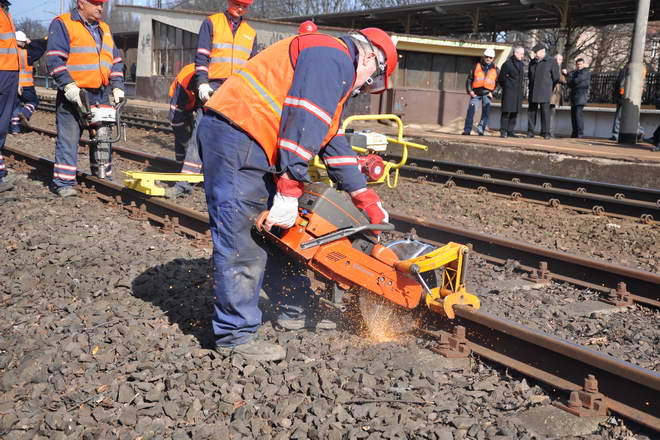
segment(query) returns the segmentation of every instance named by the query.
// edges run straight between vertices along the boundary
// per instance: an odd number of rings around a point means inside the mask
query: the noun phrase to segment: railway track
[[[456,227],[445,223],[428,221],[394,213],[390,213],[391,220],[400,232],[413,232],[423,239],[438,243],[455,242],[471,244],[475,253],[493,264],[503,264],[510,260],[519,261],[518,269],[528,273],[531,279],[543,282],[555,280],[572,284],[581,288],[588,288],[598,291],[608,300],[618,305],[628,304],[635,302],[660,309],[660,274],[638,270],[566,253],[552,250],[526,243]],[[116,144],[113,149],[120,157],[153,167],[164,172],[178,172],[180,166],[173,160],[146,153]],[[208,233],[207,226],[203,225],[201,230],[184,232],[191,235]],[[33,128],[39,133],[55,137],[55,131]]]
[[[571,412],[589,416],[606,414],[608,410],[652,429],[660,432],[660,402],[657,398],[660,388],[660,374],[611,357],[533,329],[472,309],[456,307],[458,322],[436,322],[433,330],[425,329],[419,331],[436,342],[432,349],[439,353],[450,356],[467,356],[471,351],[483,358],[517,371],[521,374],[547,384],[568,398],[566,405]],[[82,187],[82,196],[97,198],[128,210],[130,217],[141,220],[150,220],[163,225],[164,232],[177,232],[191,236],[203,244],[209,244],[208,215],[132,191],[115,183],[78,173],[78,182]],[[446,227],[432,223],[416,221],[394,214],[393,221],[400,228],[414,229],[423,240],[438,241],[449,232]],[[4,147],[9,165],[19,169],[37,168],[46,173],[52,172],[52,162],[11,147]],[[643,278],[653,289],[651,295],[656,301],[660,278],[654,274],[629,272]],[[497,237],[484,238],[502,245],[506,241]],[[518,243],[526,252],[532,253],[532,245]],[[595,262],[592,266],[613,269],[611,265]],[[579,264],[578,257],[570,256],[573,265]],[[466,231],[474,242],[476,237],[473,232]]]
[[[541,175],[502,169],[420,158],[409,158],[409,164],[400,170],[400,176],[444,184],[448,187],[456,186],[475,190],[484,193],[488,192],[510,198],[545,204],[554,207],[566,206],[579,211],[622,218],[633,218],[647,224],[656,224],[660,219],[660,190],[649,189],[554,176]],[[147,118],[127,113],[121,118],[130,127],[168,133],[172,132],[168,121]],[[55,111],[54,103],[46,101],[39,107],[48,111]],[[399,161],[401,156],[386,155],[384,159]]]

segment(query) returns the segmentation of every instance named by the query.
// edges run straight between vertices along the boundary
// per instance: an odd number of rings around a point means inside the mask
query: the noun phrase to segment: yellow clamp
[[[129,188],[152,196],[165,196],[165,188],[156,185],[155,181],[182,181],[192,183],[204,182],[203,174],[171,173],[145,172],[137,171],[122,171],[129,177],[124,180],[124,185]]]

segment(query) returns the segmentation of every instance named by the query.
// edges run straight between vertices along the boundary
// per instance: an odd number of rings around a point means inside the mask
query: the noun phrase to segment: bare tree
[[[37,20],[35,20],[26,17],[18,21],[15,25],[16,30],[22,31],[26,34],[29,39],[38,39],[46,37],[48,31],[46,27]]]

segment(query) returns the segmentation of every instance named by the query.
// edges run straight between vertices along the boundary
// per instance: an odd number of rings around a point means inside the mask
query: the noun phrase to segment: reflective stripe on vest
[[[195,73],[195,64],[191,63],[183,67],[175,79],[171,84],[169,90],[168,95],[171,99],[174,95],[177,85],[181,86],[188,97],[188,102],[184,110],[188,111],[195,107],[196,102],[196,98],[195,94],[188,89],[188,87],[192,78]]]
[[[19,54],[20,65],[19,80],[19,86],[24,87],[34,86],[33,75],[33,66],[28,64],[28,54],[27,50],[22,48],[18,48]]]
[[[19,71],[18,47],[15,38],[15,29],[10,15],[3,10],[0,9],[0,71]]]
[[[232,31],[232,26],[224,13],[220,13],[209,16],[212,26],[212,46],[208,69],[210,79],[223,79],[228,77],[235,72],[246,63],[250,56],[256,35],[256,32],[244,19],[240,24],[235,34]]]
[[[250,135],[264,150],[271,165],[277,164],[278,148],[278,138],[283,107],[294,78],[294,71],[298,52],[293,52],[307,46],[300,39],[313,42],[312,46],[323,45],[340,48],[350,57],[348,50],[342,41],[331,36],[320,34],[307,34],[284,39],[272,45],[247,62],[245,66],[234,75],[230,76],[224,84],[211,97],[205,107],[221,114]],[[343,106],[350,94],[350,90],[340,101],[337,108],[332,116],[327,135],[321,143],[322,148],[337,134]],[[283,149],[292,142],[287,140],[280,140]],[[296,148],[306,151],[306,146],[296,146]]]
[[[486,74],[484,74],[481,63],[477,63],[474,70],[474,78],[472,84],[472,89],[484,88],[490,91],[494,91],[496,87],[497,76],[497,70],[494,66],[490,68]]]
[[[100,20],[99,25],[102,35],[102,42],[100,51],[98,50],[96,41],[90,32],[81,21],[73,20],[69,12],[58,17],[64,24],[68,33],[70,41],[69,55],[66,66],[71,76],[80,88],[97,88],[108,85],[113,62],[114,43],[109,26]]]

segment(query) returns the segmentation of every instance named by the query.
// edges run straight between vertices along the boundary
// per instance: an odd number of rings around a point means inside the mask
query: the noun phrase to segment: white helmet
[[[26,34],[22,31],[18,30],[20,31],[16,31],[15,36],[16,41],[21,42],[27,42],[27,38]]]
[[[493,48],[488,48],[484,51],[483,55],[486,57],[490,57],[494,58],[495,56],[495,52]]]

